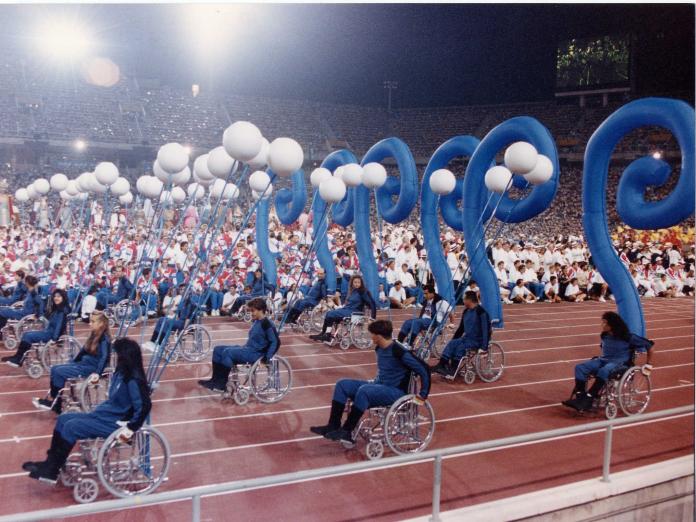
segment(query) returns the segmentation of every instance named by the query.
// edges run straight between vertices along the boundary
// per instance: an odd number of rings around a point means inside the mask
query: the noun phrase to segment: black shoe
[[[31,400],[34,407],[43,411],[49,411],[53,408],[54,404],[52,400],[35,398]]]
[[[5,364],[14,368],[18,368],[21,367],[22,363],[21,359],[19,359],[13,356],[13,357],[8,358],[5,362]]]
[[[435,365],[436,366],[431,367],[432,372],[435,373],[445,376],[446,376],[450,375],[451,371],[452,371],[450,367],[446,365],[441,362],[440,362]]]
[[[333,345],[334,341],[334,339],[333,335],[329,334],[325,334],[323,338],[321,340],[324,344],[329,345]]]
[[[327,434],[331,432],[336,430],[336,427],[328,425],[324,425],[326,426],[314,426],[310,427],[310,431],[313,433],[326,437]]]
[[[5,356],[0,359],[1,362],[6,362],[14,358],[14,356]]]
[[[22,469],[25,471],[32,472],[39,466],[45,462],[41,461],[27,461],[22,464]]]
[[[344,441],[354,443],[351,432],[343,428],[339,428],[339,429],[329,432],[325,436],[327,439],[335,441]]]
[[[221,382],[216,380],[211,379],[209,380],[199,380],[198,383],[201,386],[212,391],[224,391],[225,387]]]
[[[320,341],[325,334],[313,334],[308,336],[311,339],[316,341]]]
[[[576,398],[561,402],[562,404],[575,410],[579,412],[590,410],[592,408],[593,398],[586,394],[578,394]]]
[[[29,474],[29,477],[51,485],[55,485],[57,481],[60,469],[48,460],[40,463],[31,470]]]

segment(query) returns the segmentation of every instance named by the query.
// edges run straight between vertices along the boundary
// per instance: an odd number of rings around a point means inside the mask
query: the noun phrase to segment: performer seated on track
[[[652,369],[652,350],[653,342],[630,332],[628,327],[621,317],[616,312],[605,312],[602,316],[600,339],[601,355],[575,366],[575,386],[573,390],[575,398],[561,402],[562,404],[578,411],[585,411],[591,409],[594,399],[597,398],[612,372],[623,365],[630,365],[633,352],[647,352],[647,360],[641,369],[644,375],[649,375]],[[595,380],[591,388],[586,393],[586,383],[589,375],[595,375]]]
[[[119,440],[124,443],[129,441],[137,430],[143,425],[151,410],[150,391],[144,371],[140,347],[136,341],[125,338],[119,338],[112,344],[117,356],[117,363],[108,394],[109,398],[90,413],[67,413],[59,416],[54,429],[51,444],[44,462],[31,461],[23,463],[22,468],[30,472],[29,477],[55,485],[60,469],[65,463],[73,447],[78,440],[107,437],[120,427]]]
[[[434,329],[441,323],[450,307],[448,302],[442,299],[440,295],[435,292],[434,285],[430,284],[423,287],[425,300],[424,306],[422,307],[418,318],[409,319],[404,322],[398,334],[398,341],[403,342],[408,336],[408,344],[412,347],[417,335],[422,331],[430,329]],[[453,315],[450,315],[450,320],[453,321]]]
[[[201,386],[213,391],[225,391],[232,365],[245,363],[252,364],[262,357],[264,361],[270,360],[276,353],[280,346],[280,338],[274,325],[266,316],[267,308],[265,298],[255,298],[249,301],[247,305],[252,315],[253,322],[245,346],[236,345],[228,346],[224,345],[216,346],[213,351],[212,362],[212,374],[211,379],[198,381]]]
[[[464,297],[464,311],[459,326],[455,332],[452,340],[448,342],[443,351],[441,359],[431,370],[442,375],[449,376],[456,371],[459,361],[467,351],[474,349],[481,351],[487,351],[491,333],[491,321],[487,312],[479,303],[476,293],[468,290]]]
[[[120,264],[111,269],[113,283],[110,289],[105,287],[98,291],[97,296],[96,294],[99,309],[104,309],[110,304],[114,304],[130,297],[133,285],[124,273],[124,269]]]
[[[8,297],[0,297],[0,306],[9,306],[23,299],[27,292],[27,288],[24,282],[25,274],[23,270],[18,270],[14,272],[14,276],[16,279],[16,284],[11,295]]]
[[[254,273],[253,280],[251,284],[251,292],[240,295],[231,306],[229,311],[230,315],[235,314],[242,306],[252,299],[258,297],[264,297],[268,291],[274,290],[274,286],[264,281],[263,274],[261,269],[256,269]]]
[[[288,313],[287,320],[287,324],[294,324],[297,320],[303,311],[315,308],[319,303],[323,299],[327,296],[327,286],[325,278],[325,271],[322,269],[318,269],[316,273],[317,277],[317,281],[312,286],[305,297],[296,301]]]
[[[57,289],[53,291],[51,298],[53,304],[48,316],[48,325],[44,330],[38,331],[29,331],[23,334],[16,352],[13,356],[3,357],[2,361],[8,365],[17,368],[21,366],[23,362],[23,356],[31,347],[33,343],[46,342],[52,340],[56,341],[65,331],[67,323],[67,317],[70,311],[67,294],[63,289]]]
[[[184,328],[187,319],[193,319],[193,315],[196,311],[196,306],[193,302],[191,292],[182,304],[182,297],[186,290],[187,284],[179,284],[179,291],[178,295],[174,296],[163,311],[165,315],[157,320],[150,341],[143,344],[143,349],[150,351],[154,351],[159,344],[163,341],[166,335],[172,332],[179,332]]]
[[[341,379],[335,385],[328,424],[323,426],[314,426],[310,428],[312,432],[331,440],[343,440],[353,442],[352,433],[365,411],[371,407],[390,406],[398,399],[408,393],[411,372],[415,372],[421,379],[421,385],[417,400],[426,402],[430,389],[430,375],[428,366],[400,344],[392,339],[393,327],[390,320],[378,320],[371,323],[368,328],[375,346],[377,361],[377,377],[372,381],[348,379]],[[341,419],[348,399],[352,399],[352,405],[346,421],[341,427]]]
[[[62,364],[51,367],[50,374],[50,390],[48,396],[42,399],[36,397],[31,401],[37,409],[46,411],[52,409],[55,413],[61,414],[61,401],[54,401],[60,391],[65,385],[67,379],[79,377],[88,377],[93,382],[97,382],[109,362],[111,342],[108,317],[101,311],[94,311],[90,318],[90,334],[80,351],[70,363]]]
[[[41,315],[43,309],[41,298],[38,291],[38,279],[32,275],[27,275],[24,279],[24,283],[27,289],[22,308],[18,310],[8,306],[4,307],[0,307],[0,339],[2,339],[1,329],[6,326],[8,319],[19,320],[26,316],[34,314],[37,318]]]
[[[345,318],[350,317],[352,314],[362,312],[365,306],[370,306],[372,320],[376,318],[376,304],[370,292],[365,288],[364,281],[361,275],[356,274],[351,277],[349,283],[349,287],[344,306],[327,312],[323,324],[321,333],[317,335],[309,335],[311,339],[318,341],[331,342],[332,336],[328,331],[329,327],[339,323]]]

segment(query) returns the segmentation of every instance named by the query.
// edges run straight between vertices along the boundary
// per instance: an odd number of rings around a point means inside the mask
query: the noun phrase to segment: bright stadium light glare
[[[189,145],[184,145],[183,148],[187,154],[188,155],[190,156],[192,151],[192,147]]]
[[[36,31],[36,41],[40,50],[52,58],[58,60],[73,60],[83,57],[90,49],[93,43],[87,29],[78,22],[71,20],[50,20],[42,24]]]
[[[74,148],[78,151],[83,151],[86,147],[86,143],[85,141],[81,139],[77,139],[73,144]]]
[[[199,59],[212,62],[229,52],[233,41],[239,39],[252,17],[260,15],[258,6],[254,5],[226,4],[205,4],[192,3],[182,5],[181,14],[181,21],[189,35],[188,42]]]
[[[663,157],[662,156],[661,152],[657,151],[653,153],[652,156],[654,159],[659,160]]]

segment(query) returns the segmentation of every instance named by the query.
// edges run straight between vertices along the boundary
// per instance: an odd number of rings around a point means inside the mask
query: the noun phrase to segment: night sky
[[[301,98],[338,103],[384,105],[386,97],[382,80],[397,80],[400,86],[393,96],[395,107],[455,105],[550,99],[554,94],[556,43],[574,37],[621,33],[634,35],[637,51],[634,56],[635,86],[641,95],[694,89],[694,5],[523,5],[363,4],[271,5],[245,6],[244,20],[230,29],[234,42],[225,46],[211,64],[192,55],[192,37],[182,26],[181,16],[175,14],[181,5],[0,6],[0,18],[5,22],[0,41],[26,50],[26,37],[31,20],[60,12],[76,13],[91,25],[100,42],[100,53],[113,59],[126,73],[158,77],[170,84],[188,89],[195,82],[229,92],[285,98]]]

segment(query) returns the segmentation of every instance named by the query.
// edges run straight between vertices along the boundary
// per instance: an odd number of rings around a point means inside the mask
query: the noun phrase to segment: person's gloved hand
[[[424,398],[418,395],[416,395],[413,399],[416,405],[420,406],[424,405],[427,400],[427,398]]]
[[[651,364],[644,364],[641,368],[641,373],[646,376],[649,376],[653,368],[653,365]]]
[[[131,440],[134,433],[133,431],[128,428],[124,426],[119,431],[117,437],[118,441],[123,443],[127,443]]]
[[[92,373],[87,377],[86,382],[89,384],[96,384],[99,382],[100,376],[98,373]]]

